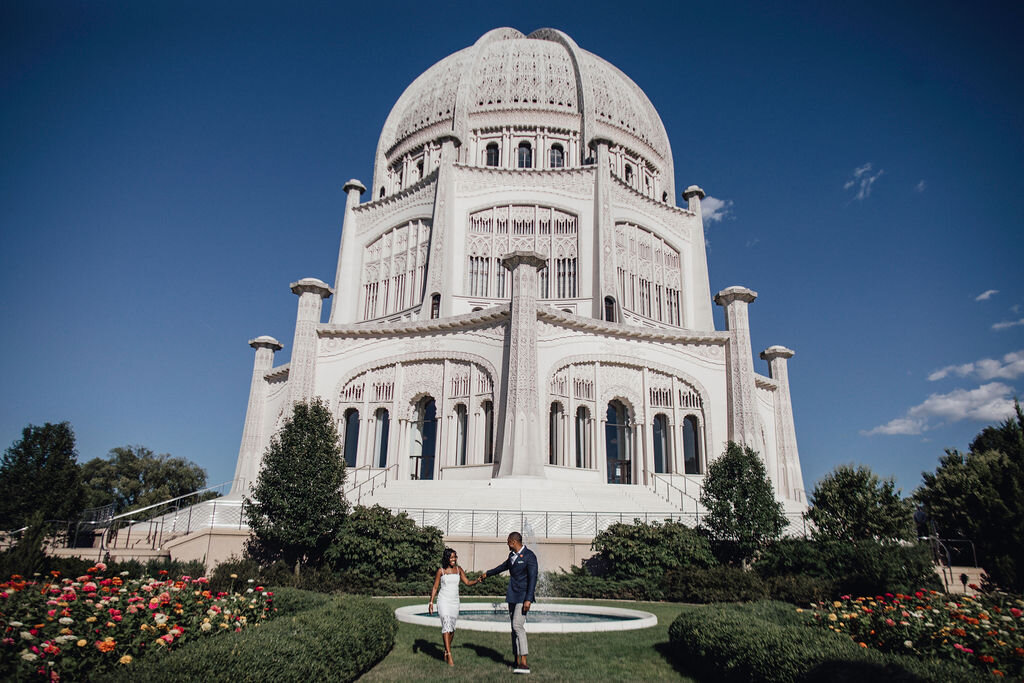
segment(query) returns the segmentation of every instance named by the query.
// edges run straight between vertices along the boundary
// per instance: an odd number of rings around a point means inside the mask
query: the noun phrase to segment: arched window
[[[517,168],[532,168],[533,164],[532,157],[532,147],[530,143],[523,141],[518,145],[517,154]]]
[[[625,182],[630,185],[632,185],[633,177],[633,169],[631,165],[627,163],[625,166]]]
[[[483,414],[484,446],[484,463],[493,463],[494,455],[494,418],[493,403],[490,401],[484,401],[482,405]]]
[[[381,198],[385,197],[386,191],[387,190],[383,187],[380,188],[379,197]]]
[[[667,202],[668,200],[668,194],[667,192],[663,192],[662,197],[662,202]]]
[[[499,147],[497,143],[492,142],[486,146],[485,155],[485,162],[486,166],[493,167],[499,166],[500,160],[500,154]]]
[[[440,311],[441,295],[438,293],[434,293],[431,297],[431,309],[430,318],[435,319],[439,318]]]
[[[375,412],[376,428],[375,432],[374,461],[375,465],[382,468],[387,466],[387,459],[390,422],[388,409],[380,408]]]
[[[657,473],[666,473],[668,470],[668,464],[671,460],[668,437],[669,433],[668,428],[667,419],[664,414],[659,414],[655,416],[652,427],[653,442],[654,448],[654,471]]]
[[[591,453],[591,439],[589,427],[590,415],[589,410],[583,406],[577,407],[575,422],[575,462],[577,468],[590,467]]]
[[[604,320],[611,322],[615,322],[615,299],[609,296],[604,298]]]
[[[700,474],[700,444],[698,436],[698,432],[699,426],[696,417],[690,415],[683,419],[683,429],[684,470],[685,474]]]
[[[344,415],[345,426],[344,453],[344,457],[347,467],[356,467],[356,460],[359,435],[359,411],[353,408],[349,408]]]
[[[562,168],[565,164],[564,148],[559,144],[555,144],[551,146],[549,158],[551,168]]]
[[[456,430],[456,463],[461,466],[467,464],[467,446],[468,424],[468,412],[467,407],[463,404],[458,404],[455,408]]]
[[[605,434],[607,474],[607,483],[631,484],[632,457],[632,435],[628,420],[628,413],[624,404],[617,400],[613,400],[608,404]]]
[[[423,179],[424,173],[424,162],[422,159],[417,162],[417,169],[418,175],[417,180]]]
[[[549,464],[553,465],[557,465],[561,464],[562,449],[562,418],[563,414],[562,405],[556,401],[551,404],[549,415]]]
[[[424,396],[417,405],[415,430],[412,442],[412,479],[433,479],[438,426],[435,401],[431,396]]]

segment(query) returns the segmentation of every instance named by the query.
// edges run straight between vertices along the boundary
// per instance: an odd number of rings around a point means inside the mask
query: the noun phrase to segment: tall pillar
[[[457,142],[453,137],[442,141],[440,166],[436,185],[429,253],[423,302],[420,313],[420,319],[429,319],[431,315],[431,296],[436,293],[440,294],[440,306],[439,317],[446,317],[451,315],[453,289],[455,249],[447,242],[454,232],[454,184],[453,165],[456,160]]]
[[[546,265],[545,255],[532,251],[516,251],[502,257],[502,265],[511,271],[512,285],[511,316],[508,328],[507,355],[504,375],[506,379],[502,388],[504,419],[499,453],[500,461],[498,476],[543,476],[545,458],[538,439],[540,421],[537,352],[538,327],[537,316],[538,271]]]
[[[361,283],[360,257],[358,244],[355,237],[356,229],[356,220],[352,212],[360,204],[360,196],[367,190],[359,180],[351,179],[344,185],[346,201],[335,282],[335,291],[344,292],[344,296],[337,296],[333,302],[330,318],[330,323],[351,323],[357,320]]]
[[[745,287],[733,286],[719,292],[714,298],[715,303],[725,308],[726,328],[730,335],[727,348],[728,382],[729,439],[753,448],[757,444],[758,424],[755,402],[755,382],[748,316],[748,304],[756,299],[757,293]]]
[[[265,375],[273,366],[274,353],[283,348],[282,344],[271,336],[261,336],[249,341],[249,345],[256,350],[242,439],[233,484],[229,495],[248,495],[257,478],[262,458],[265,408],[267,389]]]
[[[785,347],[776,345],[768,348],[760,353],[760,357],[769,362],[769,376],[778,383],[775,411],[778,457],[780,472],[779,490],[785,498],[796,501],[805,502],[802,475],[797,447],[795,428],[788,375],[788,359],[794,355],[793,351]]]
[[[702,219],[701,201],[705,196],[704,190],[695,185],[690,185],[683,193],[683,198],[687,200],[689,211],[695,214],[697,220],[691,233],[691,248],[689,252],[689,287],[690,293],[683,304],[683,326],[688,329],[710,331],[714,329],[713,317],[710,300],[710,288],[705,240]]]
[[[317,343],[316,329],[320,321],[323,300],[331,296],[333,290],[318,278],[305,278],[290,285],[291,291],[299,296],[296,324],[288,378],[291,403],[307,400],[313,396],[314,390]]]
[[[607,295],[616,299],[616,321],[620,322],[621,303],[616,289],[614,220],[611,207],[611,162],[608,140],[596,139],[592,143],[596,149],[596,166],[594,200],[593,262],[594,264],[592,286],[593,297],[592,316],[597,319],[604,319],[604,300]]]

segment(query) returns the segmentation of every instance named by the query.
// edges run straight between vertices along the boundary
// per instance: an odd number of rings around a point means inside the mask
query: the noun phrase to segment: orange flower
[[[96,641],[95,646],[102,652],[106,653],[114,650],[116,646],[116,642],[111,639],[106,639],[102,641]]]

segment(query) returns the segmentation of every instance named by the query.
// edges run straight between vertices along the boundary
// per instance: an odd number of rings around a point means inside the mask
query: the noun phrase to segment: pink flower
[[[891,626],[895,625],[895,621],[893,619],[889,618],[888,617],[885,621],[885,623],[890,626]]]
[[[1024,612],[1021,610],[1017,608],[1011,608],[1010,611],[1013,616],[1017,618],[1020,618]]]

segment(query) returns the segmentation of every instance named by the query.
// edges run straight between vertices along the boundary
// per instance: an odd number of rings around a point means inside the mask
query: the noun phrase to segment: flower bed
[[[847,635],[862,648],[941,659],[976,668],[997,677],[1024,678],[1024,601],[996,592],[955,598],[932,591],[919,591],[909,595],[888,593],[871,597],[845,596],[831,603],[820,603],[813,614],[817,622],[832,631]]]
[[[29,579],[16,575],[0,585],[0,678],[59,680],[63,675],[78,679],[93,678],[126,666],[150,652],[170,650],[197,639],[257,626],[271,615],[273,594],[259,586],[245,586],[244,592],[210,592],[206,578],[169,578],[164,570],[158,578],[130,579],[123,575],[105,576],[106,568],[101,562],[77,578],[60,577],[59,571]]]

